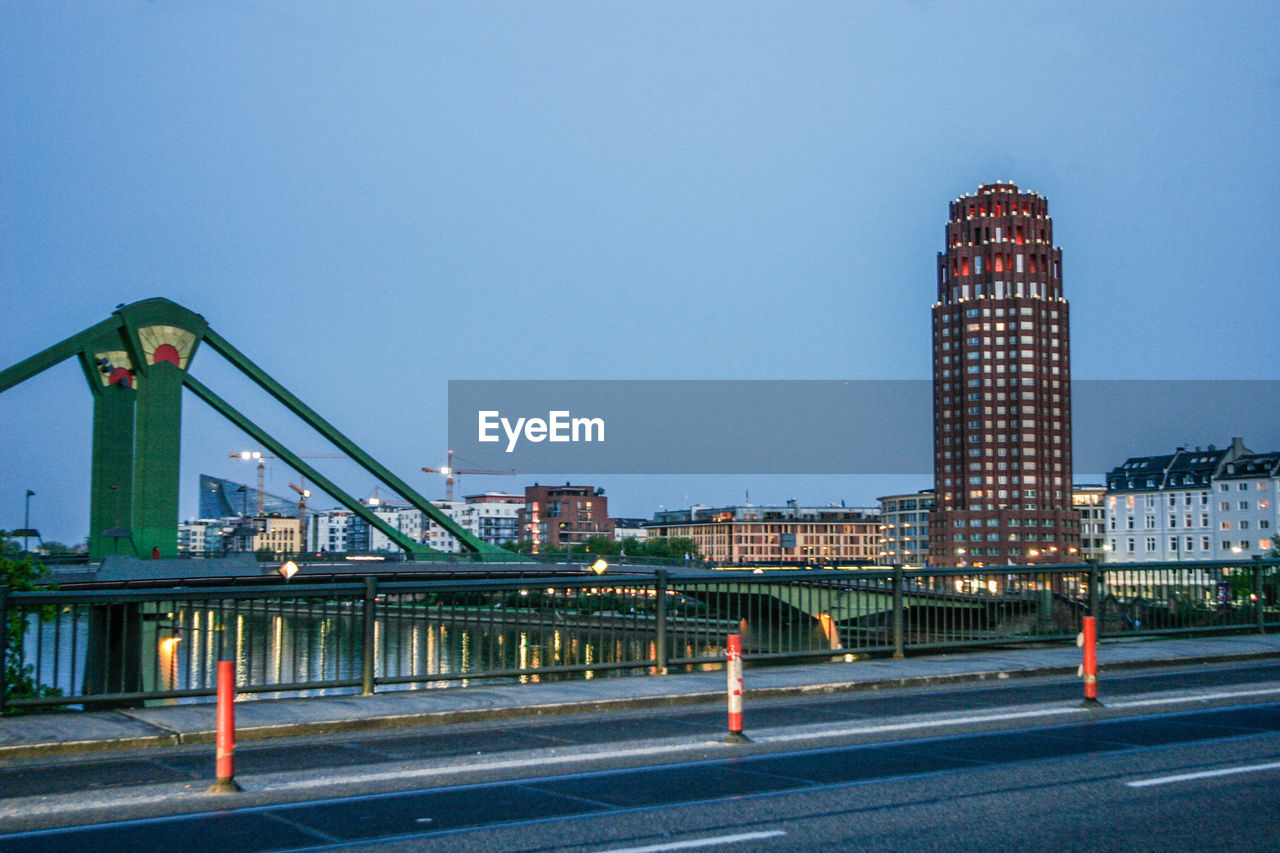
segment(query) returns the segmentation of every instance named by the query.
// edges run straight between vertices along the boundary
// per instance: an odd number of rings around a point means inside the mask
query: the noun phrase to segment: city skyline
[[[981,16],[963,6],[874,4],[670,9],[499,5],[483,10],[390,5],[357,13],[338,3],[293,10],[160,8],[151,3],[99,9],[10,6],[0,11],[0,95],[12,128],[0,142],[6,200],[0,263],[11,320],[0,349],[6,367],[105,317],[116,304],[162,295],[197,311],[392,470],[407,475],[444,462],[445,381],[454,378],[924,378],[930,374],[929,321],[921,306],[933,288],[938,202],[994,180],[1013,181],[1049,197],[1070,257],[1075,378],[1273,379],[1279,359],[1268,321],[1278,306],[1268,261],[1275,253],[1280,172],[1273,160],[1278,12],[1268,4],[1236,3],[1211,13],[1152,5],[1041,7],[999,3]],[[31,521],[47,538],[76,543],[87,531],[90,400],[72,364],[0,395],[9,444],[0,478],[0,527],[17,526],[26,489],[35,490]],[[927,478],[597,477],[624,516],[693,503],[824,503],[926,488]],[[251,479],[227,454],[250,445],[195,403],[184,408],[183,485],[203,474]],[[192,369],[213,385],[228,374],[203,354]],[[1262,273],[1257,288],[1228,289],[1236,267]],[[1126,435],[1116,459],[1161,451]],[[504,481],[474,477],[467,489],[503,489]],[[1186,435],[1188,445],[1228,441],[1229,435]],[[432,498],[435,482],[423,474],[408,482]],[[300,451],[329,449],[304,436],[288,442]],[[238,388],[232,402],[253,410],[253,392]],[[999,53],[973,51],[999,31]],[[194,490],[183,489],[184,517],[194,514]]]

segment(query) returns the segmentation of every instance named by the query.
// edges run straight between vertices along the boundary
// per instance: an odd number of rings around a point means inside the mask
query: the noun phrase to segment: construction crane
[[[427,473],[434,473],[443,474],[446,478],[446,500],[452,502],[454,498],[454,485],[457,475],[464,474],[493,475],[516,475],[516,470],[500,470],[475,468],[463,469],[454,467],[453,462],[454,450],[447,450],[447,465],[439,468],[424,467],[422,470]]]
[[[265,459],[278,459],[279,457],[259,451],[247,451],[231,452],[228,456],[248,461],[257,461],[257,515],[262,516],[264,511],[265,493]],[[343,459],[350,458],[345,454],[304,454],[298,458],[318,458]]]
[[[307,551],[307,533],[306,514],[307,500],[312,496],[310,491],[291,482],[289,487],[299,494],[298,509],[299,533],[299,550],[303,552]],[[305,478],[303,482],[305,486]]]
[[[260,451],[243,451],[229,453],[231,458],[239,458],[246,461],[257,460],[257,515],[262,517],[263,513],[265,492],[265,469],[264,454]]]

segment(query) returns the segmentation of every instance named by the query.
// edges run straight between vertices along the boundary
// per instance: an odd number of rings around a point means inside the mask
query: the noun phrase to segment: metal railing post
[[[375,691],[374,677],[375,671],[375,609],[377,590],[377,579],[373,577],[366,577],[363,601],[363,619],[362,678],[362,695],[373,695]]]
[[[1101,574],[1096,559],[1088,559],[1088,582],[1089,586],[1088,595],[1088,615],[1096,618],[1099,617],[1098,609],[1100,601],[1099,586]]]
[[[0,587],[0,714],[7,713],[8,673],[8,647],[9,625],[8,600],[10,588],[6,585]]]
[[[658,568],[655,572],[656,623],[655,650],[657,674],[668,675],[667,654],[667,583],[668,571]]]
[[[893,659],[900,659],[904,658],[904,589],[905,579],[904,570],[901,564],[894,564],[892,581],[893,597],[892,631],[893,635]]]
[[[1254,593],[1256,597],[1256,626],[1259,634],[1265,634],[1265,593],[1263,585],[1263,568],[1260,555],[1253,555],[1253,579]]]

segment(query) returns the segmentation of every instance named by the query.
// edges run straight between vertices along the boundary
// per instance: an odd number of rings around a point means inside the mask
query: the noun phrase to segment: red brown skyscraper
[[[938,255],[938,298],[932,309],[935,477],[936,503],[930,518],[930,562],[936,565],[1071,562],[1078,559],[1078,521],[1071,507],[1072,471],[1069,312],[1062,288],[1061,251],[1054,246],[1046,198],[997,181],[951,203],[945,250]]]

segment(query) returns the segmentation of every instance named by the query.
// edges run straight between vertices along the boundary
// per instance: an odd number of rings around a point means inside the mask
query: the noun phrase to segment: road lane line
[[[711,837],[637,847],[621,848],[609,848],[603,849],[598,853],[660,853],[660,851],[673,851],[723,845],[783,836],[787,833],[781,830],[775,830],[723,836]]]
[[[859,727],[846,727],[818,730],[789,734],[752,736],[755,743],[778,743],[839,735],[870,734],[991,722],[996,722],[1034,717],[1048,717],[1089,713],[1088,709],[1073,706],[1065,708],[1056,708],[980,715]]]
[[[1169,704],[1184,703],[1190,701],[1208,701],[1220,699],[1239,698],[1280,694],[1280,688],[1266,688],[1253,690],[1231,691],[1204,694],[1186,695],[1178,697],[1171,697],[1124,701],[1108,701],[1107,708],[1120,708],[1153,706]]]
[[[260,793],[319,789],[356,784],[371,784],[506,770],[514,770],[576,763],[588,760],[639,758],[683,753],[694,747],[717,752],[731,752],[740,748],[712,740],[598,751],[584,751],[454,766],[434,766],[341,774],[334,767],[323,775],[296,779],[256,782],[242,776],[240,781],[248,791]],[[911,731],[1033,718],[1078,717],[1098,712],[1072,705],[1067,707],[1030,709],[1024,711],[960,716],[887,724],[857,726],[841,725],[784,734],[752,734],[757,744],[784,743],[833,737]],[[71,814],[154,804],[179,799],[199,799],[203,796],[190,791],[174,792],[170,787],[160,791],[153,788],[145,792],[134,791],[102,792],[86,802],[84,792],[41,798],[19,798],[15,801],[0,802],[0,819],[52,814]],[[1110,708],[1135,708],[1210,699],[1238,698],[1277,693],[1280,689],[1209,693],[1180,699],[1158,698],[1110,704]]]
[[[1128,787],[1139,788],[1188,781],[1276,769],[1280,769],[1280,762],[1272,762],[1264,764],[1232,767],[1209,771],[1203,771],[1137,780],[1123,783]]]
[[[469,774],[481,771],[508,770],[580,762],[584,760],[629,758],[683,753],[692,748],[710,749],[719,752],[731,752],[738,748],[714,740],[592,752],[574,752],[566,754],[496,761],[478,764],[365,772],[343,775],[332,773],[323,776],[256,785],[242,780],[247,791],[277,791],[327,787],[335,785],[367,784],[414,778]],[[1073,706],[1066,708],[1033,710],[871,726],[837,727],[788,735],[762,735],[755,737],[755,743],[779,743],[842,735],[868,734],[1032,718],[1087,714],[1088,710]]]

